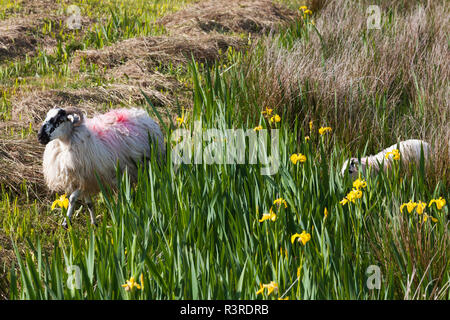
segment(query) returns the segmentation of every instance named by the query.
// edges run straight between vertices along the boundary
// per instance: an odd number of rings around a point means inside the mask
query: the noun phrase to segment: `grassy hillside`
[[[444,1],[376,1],[382,14],[380,29],[367,29],[369,1],[278,1],[233,1],[225,5],[219,2],[166,0],[152,2],[136,1],[28,1],[0,2],[0,85],[3,93],[0,102],[0,297],[7,299],[435,299],[450,298],[448,206],[431,200],[448,199],[449,137],[448,86],[449,82],[448,27],[449,8]],[[167,149],[175,144],[170,134],[180,127],[193,132],[195,120],[201,120],[202,129],[278,129],[280,165],[275,175],[261,175],[262,164],[185,164],[175,168],[170,151],[161,167],[153,160],[142,168],[137,185],[130,185],[126,176],[119,175],[119,190],[111,193],[107,185],[94,202],[99,227],[91,227],[84,206],[68,231],[60,227],[65,208],[50,209],[57,196],[48,191],[43,182],[41,163],[43,149],[36,141],[36,134],[48,108],[74,106],[84,109],[89,116],[117,107],[137,106],[147,108],[166,130]],[[350,156],[372,154],[399,141],[411,138],[424,139],[434,146],[430,162],[408,167],[395,160],[392,171],[367,178],[354,194],[355,180],[338,175],[343,162]],[[81,29],[68,29],[67,20],[75,11],[66,11],[72,3],[79,7]],[[379,290],[370,286],[374,267],[381,274]],[[139,286],[126,291],[126,284],[132,277]],[[300,153],[306,157],[295,164],[291,155]],[[81,287],[73,289],[67,282],[76,279]],[[213,141],[202,140],[203,150]],[[414,210],[404,204],[416,202]],[[222,139],[226,147],[230,137]]]

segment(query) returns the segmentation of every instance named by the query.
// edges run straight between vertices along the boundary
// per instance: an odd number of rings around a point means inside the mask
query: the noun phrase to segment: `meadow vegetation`
[[[0,298],[9,299],[450,299],[448,194],[449,142],[450,138],[448,88],[449,81],[448,28],[449,6],[443,1],[282,1],[230,2],[227,15],[217,2],[161,0],[149,6],[140,1],[52,1],[0,1],[0,32],[6,23],[17,22],[5,39],[13,39],[22,46],[0,48],[0,185]],[[140,106],[147,109],[163,126],[169,150],[171,133],[178,128],[194,130],[194,120],[202,120],[202,129],[279,129],[280,168],[275,175],[261,175],[261,164],[184,164],[175,169],[169,152],[162,166],[153,158],[141,168],[137,185],[131,185],[127,176],[118,175],[119,187],[116,192],[105,186],[95,202],[99,227],[90,226],[86,208],[81,207],[68,231],[60,227],[65,207],[50,208],[59,195],[48,193],[43,182],[40,164],[43,148],[36,143],[36,132],[49,107],[71,105],[83,108],[89,115],[116,107]],[[339,175],[342,163],[350,156],[363,156],[409,138],[426,139],[433,147],[432,161],[408,168],[395,160],[393,171],[351,181],[351,177]],[[80,7],[82,29],[68,30],[61,15],[73,3]],[[382,11],[381,29],[367,29],[367,6],[377,4]],[[374,265],[381,273],[380,289],[370,287]],[[24,16],[41,17],[25,21]],[[203,140],[203,148],[212,142]]]

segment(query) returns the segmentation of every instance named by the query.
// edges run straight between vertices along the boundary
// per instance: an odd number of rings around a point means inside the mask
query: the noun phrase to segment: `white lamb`
[[[430,155],[430,145],[426,142],[421,140],[411,139],[410,140],[402,141],[383,150],[377,154],[361,158],[361,162],[360,164],[357,158],[352,158],[344,162],[340,175],[344,176],[347,170],[349,174],[354,180],[358,175],[360,169],[364,175],[366,173],[366,169],[370,167],[372,173],[377,173],[381,165],[385,171],[390,168],[395,157],[395,150],[399,151],[401,160],[404,165],[411,163],[414,163],[417,167],[420,162],[422,148],[423,148],[424,160],[427,161]]]
[[[116,187],[116,168],[118,164],[121,172],[126,169],[132,180],[137,180],[137,164],[150,156],[151,143],[156,146],[158,159],[165,153],[164,138],[159,126],[143,109],[116,109],[90,119],[86,118],[80,110],[73,108],[68,109],[54,108],[49,111],[38,133],[39,142],[46,146],[43,158],[43,170],[46,183],[51,191],[70,193],[67,217],[62,224],[66,228],[68,219],[70,223],[76,200],[81,196],[86,201],[90,215],[91,223],[96,224],[95,218],[92,206],[91,196],[100,191],[97,176],[103,185]]]

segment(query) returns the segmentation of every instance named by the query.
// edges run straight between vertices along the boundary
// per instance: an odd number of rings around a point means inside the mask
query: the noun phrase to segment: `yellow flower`
[[[296,241],[302,242],[303,245],[306,245],[307,242],[310,241],[311,237],[311,235],[305,231],[304,231],[300,234],[297,233],[291,236],[291,243],[293,244],[296,239],[298,238],[298,240]]]
[[[392,155],[394,160],[400,160],[400,153],[398,149],[394,149],[390,152],[386,153],[385,158],[388,159],[389,159],[389,156]]]
[[[271,109],[267,107],[266,107],[264,111],[262,111],[262,114],[266,114],[264,115],[269,116],[272,114],[273,109]]]
[[[272,281],[268,284],[260,284],[260,288],[256,293],[256,295],[261,294],[263,294],[265,288],[266,289],[268,290],[267,295],[269,295],[273,292],[278,292],[278,284],[273,281]]]
[[[351,189],[353,190],[349,192],[346,197],[347,201],[353,202],[354,204],[356,199],[360,199],[362,196],[362,191],[358,189]],[[344,202],[343,204],[345,204]]]
[[[299,9],[300,10],[304,11],[307,10],[307,6],[300,6]]]
[[[185,122],[185,116],[183,113],[182,117],[177,117],[176,120],[178,124],[178,126],[180,126],[184,124]]]
[[[443,206],[447,205],[446,204],[446,200],[441,197],[438,198],[440,199],[433,199],[429,202],[428,206],[430,207],[433,203],[436,203],[436,206],[438,210],[441,210]]]
[[[281,121],[281,117],[277,114],[276,114],[270,118],[270,123],[276,122],[280,122]]]
[[[312,11],[308,9],[306,10],[304,10],[304,15],[312,15]]]
[[[326,207],[325,207],[324,212],[324,216],[326,219],[328,215],[328,211]]]
[[[324,134],[327,132],[331,132],[332,130],[332,128],[330,127],[323,127],[319,128],[319,134],[323,135]]]
[[[427,205],[427,204],[421,201],[420,200],[417,204],[416,209],[416,211],[419,215],[422,214],[424,209]]]
[[[430,216],[425,213],[424,216],[423,222],[426,222],[428,218],[431,218],[432,222],[436,223],[437,221],[438,223],[438,219],[437,219],[432,216]]]
[[[344,205],[348,203],[348,200],[345,198],[341,200],[340,203],[342,205]]]
[[[263,284],[260,284],[260,288],[256,293],[256,295],[263,294],[264,288]]]
[[[298,267],[297,272],[297,278],[299,278],[301,273],[301,267]]]
[[[126,291],[129,291],[134,289],[135,286],[137,289],[141,289],[141,287],[136,281],[135,283],[134,277],[131,277],[129,281],[128,279],[126,282],[127,283],[122,285],[122,287],[124,287]]]
[[[268,293],[266,294],[270,295],[273,292],[278,292],[278,284],[273,281],[272,281],[267,285]]]
[[[277,217],[275,213],[273,211],[271,206],[269,213],[264,213],[262,218],[258,221],[260,222],[264,222],[262,221],[268,220],[275,221]]]
[[[313,127],[313,121],[310,121],[309,124],[310,131],[312,131]]]
[[[300,153],[299,154],[295,154],[291,155],[290,159],[291,161],[294,165],[298,163],[297,162],[303,163],[306,162],[306,156]]]
[[[309,141],[310,139],[310,137],[309,136],[305,136],[305,142]]]
[[[144,289],[144,280],[142,272],[140,276],[141,288]]]
[[[287,204],[286,200],[283,199],[283,198],[279,198],[275,200],[274,200],[273,204],[278,204],[276,205],[281,206],[281,204],[284,204],[284,207],[287,208]]]
[[[263,129],[262,125],[260,125],[258,126],[253,129],[254,131],[258,131]]]
[[[418,204],[414,202],[413,203],[411,199],[408,203],[403,203],[400,208],[401,213],[406,205],[408,213],[411,213],[417,205]]]
[[[353,182],[353,187],[357,189],[355,190],[359,190],[361,188],[365,188],[367,185],[366,181],[364,179],[362,180],[358,178],[358,179]]]
[[[285,297],[287,298],[278,298],[278,300],[289,300],[289,297]]]
[[[57,199],[52,203],[51,210],[55,210],[54,209],[56,206],[57,205],[62,208],[66,208],[67,209],[69,204],[69,200],[70,199],[66,198],[66,194],[63,195],[58,198],[60,199]]]

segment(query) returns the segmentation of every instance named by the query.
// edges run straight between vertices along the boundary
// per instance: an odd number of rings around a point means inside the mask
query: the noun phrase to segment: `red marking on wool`
[[[113,135],[109,134],[111,128],[115,127],[117,129],[124,128],[129,131],[134,131],[133,125],[129,120],[129,111],[126,109],[119,109],[110,111],[102,115],[95,116],[94,118],[88,120],[86,124],[90,130],[91,130],[104,140],[108,140],[113,139]]]

